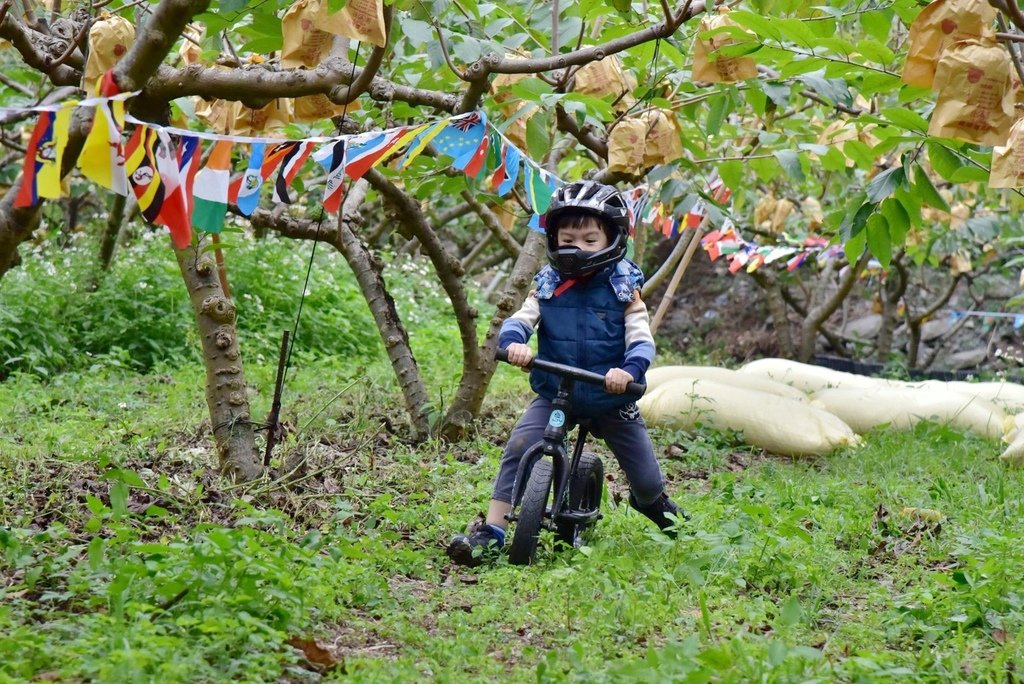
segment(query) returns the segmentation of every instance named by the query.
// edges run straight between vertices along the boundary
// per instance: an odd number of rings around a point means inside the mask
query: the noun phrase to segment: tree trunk
[[[496,365],[494,356],[501,325],[522,303],[532,282],[532,278],[546,250],[546,239],[542,234],[530,230],[509,279],[509,286],[498,298],[497,304],[475,364],[464,367],[462,377],[453,401],[443,419],[440,434],[447,439],[458,439],[463,436],[480,409]]]
[[[805,363],[810,362],[814,354],[815,344],[817,337],[825,322],[836,310],[848,295],[856,281],[857,275],[864,267],[870,257],[869,252],[865,251],[855,264],[851,264],[846,273],[842,275],[838,289],[830,296],[825,295],[827,283],[835,269],[835,260],[830,260],[819,279],[818,296],[814,297],[815,301],[808,309],[808,313],[803,323],[798,360]]]
[[[887,278],[880,288],[880,296],[882,323],[876,342],[876,358],[879,363],[887,364],[892,351],[893,335],[898,320],[898,303],[902,299],[907,288],[907,283],[903,275],[904,271],[896,266],[903,255],[899,254],[893,257],[893,263]]]
[[[127,203],[127,197],[119,194],[114,194],[101,242],[100,249],[100,264],[102,272],[109,270],[118,238],[124,221],[125,208]]]
[[[761,288],[765,295],[766,306],[773,319],[773,325],[779,346],[785,358],[793,358],[795,350],[788,318],[788,312],[777,276],[772,272],[761,269],[752,274],[753,279]]]
[[[0,201],[0,280],[14,266],[20,262],[17,250],[18,246],[30,237],[32,233],[39,225],[40,214],[39,206],[19,209],[13,208],[13,203],[21,183],[20,177]]]
[[[237,481],[251,481],[261,476],[262,468],[256,447],[236,329],[236,311],[234,303],[224,295],[213,259],[199,252],[198,246],[191,246],[174,252],[193,307],[202,345],[203,357],[207,377],[206,394],[221,472]]]
[[[430,413],[429,396],[425,387],[406,332],[398,315],[393,298],[389,294],[383,277],[380,259],[374,256],[343,221],[338,227],[339,237],[336,246],[344,256],[354,274],[373,317],[399,384],[415,437],[422,438],[430,433]]]

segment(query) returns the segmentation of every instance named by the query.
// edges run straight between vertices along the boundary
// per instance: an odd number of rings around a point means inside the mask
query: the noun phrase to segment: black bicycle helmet
[[[561,187],[555,191],[546,214],[545,226],[547,239],[547,249],[549,261],[556,270],[569,277],[577,277],[590,274],[619,261],[625,256],[629,231],[629,215],[624,199],[614,187],[591,181],[579,181]],[[557,233],[561,217],[567,213],[590,214],[601,220],[609,236],[609,247],[596,252],[587,252],[574,247],[558,248]]]

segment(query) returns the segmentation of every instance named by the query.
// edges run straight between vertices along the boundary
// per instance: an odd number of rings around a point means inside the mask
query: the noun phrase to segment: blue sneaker
[[[501,528],[481,521],[471,524],[466,534],[461,534],[453,537],[446,550],[447,555],[454,563],[465,566],[474,567],[481,565],[487,556],[492,556],[503,547],[505,539],[505,531]]]

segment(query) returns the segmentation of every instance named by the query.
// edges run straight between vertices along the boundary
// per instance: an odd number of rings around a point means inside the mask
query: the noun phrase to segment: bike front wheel
[[[527,565],[532,563],[535,557],[539,536],[550,495],[552,480],[552,465],[550,461],[542,459],[534,463],[522,496],[519,512],[509,552],[509,562],[518,565]]]
[[[585,451],[581,456],[576,472],[570,479],[568,487],[568,509],[572,511],[591,512],[599,509],[602,497],[604,476],[603,463],[595,453]],[[582,535],[587,526],[572,522],[556,522],[556,538],[570,547],[580,546]]]

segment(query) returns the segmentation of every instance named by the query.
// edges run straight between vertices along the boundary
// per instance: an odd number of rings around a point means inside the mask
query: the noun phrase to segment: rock
[[[941,317],[932,319],[925,322],[921,327],[921,339],[924,341],[930,341],[942,336],[952,328],[955,323],[951,316],[943,316]]]
[[[954,369],[961,370],[977,367],[985,361],[988,355],[987,347],[980,347],[978,348],[961,351],[950,355],[947,360],[948,364]]]
[[[848,322],[842,329],[842,333],[849,337],[865,340],[872,339],[878,335],[882,324],[882,316],[879,314],[870,314],[868,315]]]

